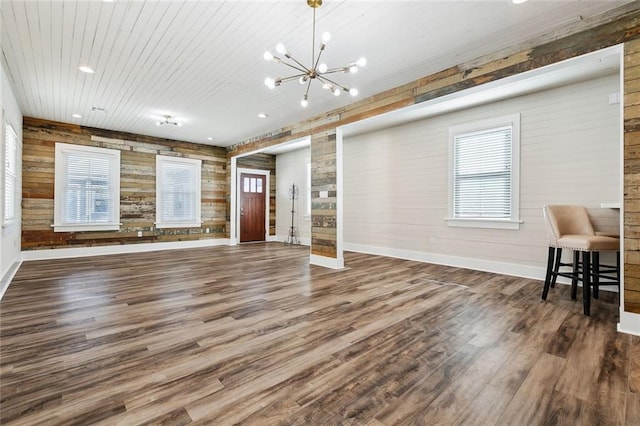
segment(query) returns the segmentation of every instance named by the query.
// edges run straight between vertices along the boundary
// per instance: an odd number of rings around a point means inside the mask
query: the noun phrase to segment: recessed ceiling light
[[[268,116],[267,114],[263,113],[259,113],[256,115],[260,118],[267,118]]]
[[[207,137],[207,140],[212,141],[215,139],[212,137]]]
[[[511,0],[513,4],[521,4],[526,2],[528,0]]]
[[[72,114],[72,117],[77,118],[81,118],[83,117],[79,114]]]
[[[84,65],[78,67],[79,70],[85,73],[92,74],[96,72],[90,67],[85,65]]]

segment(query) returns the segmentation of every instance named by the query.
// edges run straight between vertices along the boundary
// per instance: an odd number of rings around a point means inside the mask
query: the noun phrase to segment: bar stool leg
[[[590,305],[591,293],[590,289],[591,285],[591,264],[590,260],[591,256],[589,252],[582,252],[583,266],[583,309],[584,315],[590,316]]]
[[[562,248],[556,248],[555,251],[555,262],[553,270],[551,285],[552,288],[555,288],[555,286],[560,266],[562,255]]]
[[[542,300],[546,300],[552,280],[552,274],[553,270],[552,270],[554,262],[554,257],[556,250],[555,248],[550,246],[548,250],[547,268],[544,285],[543,287]]]
[[[579,266],[580,252],[574,249],[573,254],[573,267],[571,287],[571,299],[576,301],[577,297],[577,288],[579,277]]]
[[[599,252],[594,252],[590,255],[592,255],[592,268],[593,272],[592,276],[593,278],[592,282],[593,290],[593,295],[594,299],[599,299],[599,276],[600,272],[599,261]]]

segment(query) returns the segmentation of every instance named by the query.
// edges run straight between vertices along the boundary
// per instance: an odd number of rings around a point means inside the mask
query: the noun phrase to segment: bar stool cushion
[[[620,240],[617,238],[607,236],[591,235],[581,235],[570,234],[562,236],[557,239],[558,246],[568,249],[580,251],[608,251],[615,252],[619,250],[620,244]]]

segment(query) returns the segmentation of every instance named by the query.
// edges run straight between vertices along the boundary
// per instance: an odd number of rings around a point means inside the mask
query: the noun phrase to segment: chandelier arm
[[[286,54],[286,58],[291,60],[301,67],[302,67],[302,69],[298,68],[291,64],[285,63],[287,62],[282,62],[283,64],[291,67],[303,72],[311,73],[311,70],[309,69],[290,54]]]
[[[322,74],[322,75],[336,73],[341,72],[345,73],[348,71],[349,67],[340,67],[336,68],[330,69],[323,73]]]
[[[305,74],[305,75],[310,73],[310,69],[309,71],[304,65],[300,64],[299,64],[302,68],[296,66],[292,64],[283,61],[279,62],[284,65],[294,69],[300,72]]]
[[[324,50],[325,45],[323,44],[321,44],[318,56],[313,65],[313,69],[316,70],[317,70],[318,64],[320,63],[320,59]]]
[[[303,74],[298,74],[282,78],[279,79],[281,84],[282,83],[283,83],[294,80],[299,79],[299,78],[308,75],[305,73],[301,73]]]
[[[348,88],[322,75],[323,76],[317,76],[317,79],[322,82],[327,82],[336,86],[340,88],[344,91],[347,91],[348,93],[349,89]]]
[[[311,84],[312,80],[313,79],[309,79],[307,85],[307,87],[305,93],[304,98],[307,99]]]

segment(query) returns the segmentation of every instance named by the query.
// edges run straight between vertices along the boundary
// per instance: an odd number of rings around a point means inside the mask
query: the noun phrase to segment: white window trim
[[[157,229],[170,228],[199,228],[202,226],[201,213],[201,186],[202,164],[202,160],[170,156],[156,155],[156,220],[155,225]],[[195,221],[163,221],[161,217],[162,194],[160,181],[161,177],[160,169],[164,163],[172,163],[197,167],[196,182],[195,192],[196,196],[195,204],[196,210],[196,216]]]
[[[5,130],[4,139],[6,146],[4,147],[3,158],[3,180],[2,184],[3,188],[3,217],[2,226],[4,227],[13,223],[16,219],[17,200],[18,182],[17,156],[18,150],[18,139],[17,134],[11,125],[5,122]],[[11,202],[9,206],[6,202],[7,196],[7,184],[9,176],[9,170],[7,167],[7,155],[10,147],[7,141],[8,135],[12,135],[13,150],[14,156],[12,163],[16,169],[13,172],[13,192],[11,195]]]
[[[104,231],[119,230],[121,225],[119,221],[120,209],[120,150],[85,146],[61,143],[55,143],[55,167],[54,208],[54,222],[53,227],[55,232],[96,231]],[[114,200],[113,215],[110,222],[105,223],[75,224],[64,223],[63,219],[64,205],[64,185],[66,173],[64,169],[64,155],[74,152],[81,152],[106,156],[111,158],[111,172],[114,180],[111,193],[111,199]]]
[[[522,222],[519,211],[519,197],[520,187],[519,183],[520,169],[520,113],[507,115],[453,126],[449,129],[449,146],[448,201],[448,217],[444,219],[450,227],[463,227],[505,229],[518,230]],[[511,192],[511,218],[507,219],[483,218],[455,218],[453,213],[454,183],[454,135],[499,127],[506,125],[512,125]]]

